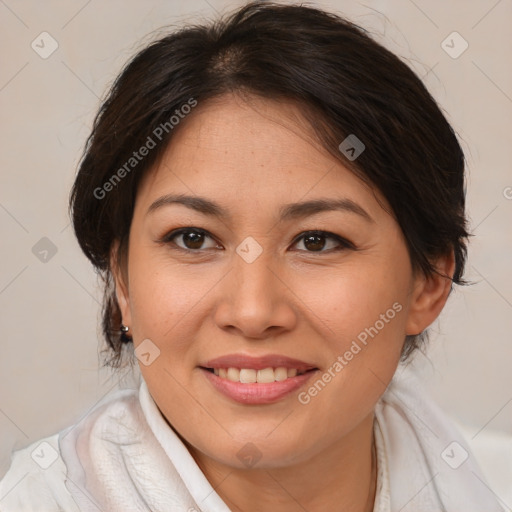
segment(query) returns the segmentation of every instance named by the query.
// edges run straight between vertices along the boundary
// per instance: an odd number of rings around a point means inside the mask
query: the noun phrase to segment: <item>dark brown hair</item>
[[[464,156],[453,130],[425,86],[412,70],[396,56],[369,37],[365,30],[338,16],[309,6],[253,2],[214,22],[185,27],[151,43],[128,63],[113,84],[96,117],[84,151],[70,199],[74,229],[81,248],[105,281],[103,332],[112,355],[107,364],[119,367],[123,343],[120,330],[121,318],[114,292],[110,261],[111,247],[116,240],[120,243],[119,257],[125,255],[138,184],[145,173],[154,166],[171,140],[175,123],[172,118],[186,113],[184,106],[232,93],[247,93],[270,99],[288,99],[298,104],[322,145],[358,176],[378,189],[388,201],[405,237],[413,268],[429,276],[436,272],[433,263],[436,257],[454,252],[456,265],[452,283],[465,284],[462,278],[466,256]],[[365,149],[354,162],[337,146],[351,133],[364,143]],[[426,338],[426,332],[406,338],[403,353],[404,359]],[[149,138],[157,144],[143,157],[135,159],[134,152],[148,144]]]

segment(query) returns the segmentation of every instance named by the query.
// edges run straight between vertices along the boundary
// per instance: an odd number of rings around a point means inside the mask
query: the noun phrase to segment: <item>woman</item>
[[[105,279],[103,331],[112,353],[110,364],[121,367],[132,345],[142,373],[140,389],[113,393],[76,425],[14,454],[12,466],[0,484],[1,510],[90,511],[328,511],[502,511],[462,438],[400,366],[426,339],[427,327],[438,317],[454,284],[462,284],[467,242],[463,153],[450,126],[418,77],[403,63],[350,22],[315,8],[267,3],[248,4],[228,18],[206,26],[191,26],[157,41],[139,53],[121,73],[100,110],[87,143],[70,199],[74,226],[82,250]]]

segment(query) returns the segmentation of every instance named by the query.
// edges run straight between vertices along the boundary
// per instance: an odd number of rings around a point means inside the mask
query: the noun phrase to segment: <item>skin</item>
[[[117,296],[125,325],[129,326],[136,347],[148,337],[162,352],[149,366],[139,365],[150,392],[166,420],[181,437],[208,479],[232,510],[315,511],[336,510],[359,511],[371,508],[375,494],[375,468],[372,457],[374,407],[395,372],[406,334],[417,334],[429,326],[441,312],[450,290],[450,280],[437,276],[429,278],[413,272],[403,235],[396,221],[378,203],[387,204],[383,197],[365,184],[315,142],[310,130],[293,104],[250,98],[250,104],[233,95],[198,105],[179,127],[159,164],[146,175],[139,188],[130,233],[127,266],[115,269]],[[313,364],[320,370],[303,388],[270,405],[238,404],[216,391],[197,366],[211,358],[234,353],[250,355],[280,354]],[[396,302],[403,308],[306,406],[296,396],[318,379],[350,346],[360,333],[375,323]],[[371,216],[371,221],[349,211],[331,211],[280,222],[278,209],[285,204],[320,198],[343,198],[353,200]],[[230,217],[222,220],[177,204],[163,206],[148,214],[148,207],[159,198],[172,192],[205,197],[229,211]],[[173,230],[184,227],[205,229],[208,233],[201,247],[184,250],[187,239],[180,235],[163,244],[162,238]],[[297,237],[309,230],[322,230],[348,239],[357,249],[345,248],[326,235],[320,251]],[[235,250],[248,235],[254,238],[264,251],[253,263],[246,263]],[[250,469],[236,456],[239,450],[248,442],[255,444],[262,458]],[[438,270],[451,277],[454,269],[453,253],[435,262]]]

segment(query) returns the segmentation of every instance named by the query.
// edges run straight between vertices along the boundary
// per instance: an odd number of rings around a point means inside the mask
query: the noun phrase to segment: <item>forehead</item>
[[[293,200],[341,196],[364,202],[369,209],[381,208],[375,200],[375,191],[356,176],[322,146],[316,137],[312,128],[302,115],[299,106],[290,101],[278,101],[251,97],[247,100],[237,96],[229,95],[198,105],[190,115],[182,120],[158,164],[147,175],[139,187],[138,202],[143,201],[146,205],[160,195],[171,192],[216,197],[220,203],[245,205],[260,209]]]
[[[222,161],[222,166],[233,163],[238,174],[245,170],[239,166],[244,162],[247,167],[273,168],[276,172],[280,166],[286,168],[290,163],[306,168],[313,168],[325,165],[326,152],[317,139],[311,126],[301,115],[300,107],[289,100],[272,100],[251,96],[241,97],[237,94],[229,94],[199,104],[178,129],[166,152],[167,160],[178,162],[181,158],[194,159],[199,163],[206,159],[214,167],[216,159]]]

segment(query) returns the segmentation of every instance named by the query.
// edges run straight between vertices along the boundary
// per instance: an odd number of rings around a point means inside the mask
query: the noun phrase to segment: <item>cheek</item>
[[[201,299],[213,285],[208,277],[203,274],[199,275],[188,267],[170,263],[170,259],[162,255],[156,255],[143,250],[134,250],[130,262],[130,302],[135,334],[137,338],[144,337],[154,338],[163,343],[172,331],[183,329],[187,324],[187,318]]]
[[[355,339],[359,334],[377,323],[377,329],[383,333],[397,333],[403,331],[405,314],[398,313],[405,312],[409,282],[400,265],[393,265],[388,262],[377,261],[373,264],[362,265],[358,262],[338,268],[323,269],[302,276],[294,281],[294,291],[321,322],[324,330],[323,334],[338,341],[341,349],[348,339]]]
[[[403,255],[398,254],[394,264],[382,265],[369,266],[349,269],[344,275],[322,284],[322,299],[319,295],[316,308],[325,324],[329,326],[329,330],[325,332],[331,358],[328,367],[335,376],[329,386],[329,390],[318,402],[319,409],[328,408],[329,403],[340,403],[338,411],[340,418],[348,411],[361,418],[369,413],[393,376],[399,361],[404,340],[408,304],[407,300],[409,281],[408,276],[402,270],[408,266],[408,259],[403,260]]]
[[[312,395],[303,396],[304,401],[310,399],[316,403],[312,406],[322,417],[332,415],[341,423],[348,410],[359,420],[369,413],[391,379],[398,365],[405,336],[409,279],[404,269],[408,269],[409,261],[406,253],[398,250],[392,259],[388,254],[385,261],[379,259],[372,265],[353,264],[332,272],[318,273],[315,279],[305,279],[297,282],[297,295],[308,297],[307,306],[314,314],[309,316],[318,327],[320,336],[323,341],[324,367],[329,383],[321,393],[312,390]],[[339,406],[333,408],[334,402]],[[323,389],[321,384],[317,389]]]

